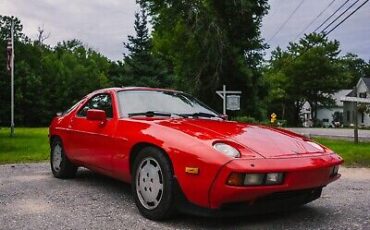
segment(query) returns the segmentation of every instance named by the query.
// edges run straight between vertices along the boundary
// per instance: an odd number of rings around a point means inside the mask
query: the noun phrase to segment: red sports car
[[[264,126],[227,121],[219,114],[188,94],[172,90],[145,88],[111,88],[94,91],[62,114],[54,118],[50,125],[51,167],[54,176],[58,178],[67,178],[75,176],[78,167],[82,166],[92,170],[132,184],[133,195],[138,208],[145,217],[155,220],[168,218],[178,210],[201,215],[243,215],[248,213],[267,212],[289,208],[304,204],[319,198],[323,187],[339,178],[338,169],[343,160],[331,150],[307,138],[285,130]]]

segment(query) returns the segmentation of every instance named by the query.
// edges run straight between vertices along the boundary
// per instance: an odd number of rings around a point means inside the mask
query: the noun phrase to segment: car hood
[[[159,125],[175,129],[204,141],[230,141],[243,146],[257,153],[265,158],[280,158],[295,157],[311,155],[320,155],[326,153],[327,149],[323,146],[319,146],[308,139],[302,136],[286,130],[274,128],[266,126],[254,125],[243,123],[204,119],[173,119],[158,121]]]

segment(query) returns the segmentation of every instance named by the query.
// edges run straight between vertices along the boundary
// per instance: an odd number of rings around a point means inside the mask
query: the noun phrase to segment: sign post
[[[358,116],[357,112],[358,108],[357,110],[358,105],[357,101],[358,100],[354,101],[354,124],[355,122],[354,127],[354,143],[357,144],[358,144]],[[354,89],[354,93],[356,98],[357,98],[357,88],[355,85]]]
[[[227,91],[226,89],[226,85],[223,85],[223,90],[221,91],[216,91],[217,95],[219,95],[223,100],[223,114],[226,115],[226,110],[240,110],[240,94],[243,92],[239,91]],[[226,95],[229,94],[231,95]]]

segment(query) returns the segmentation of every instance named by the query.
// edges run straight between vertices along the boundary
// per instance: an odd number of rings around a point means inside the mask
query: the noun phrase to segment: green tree
[[[48,104],[50,112],[62,111],[88,93],[97,89],[111,86],[111,83],[108,78],[108,72],[110,65],[108,59],[90,48],[86,48],[79,40],[71,40],[59,43],[54,49],[54,52],[51,52],[43,57],[42,61],[42,65],[44,69],[44,73],[45,82],[49,82],[49,86],[45,90],[45,96],[49,94],[49,99],[52,103]]]
[[[370,77],[370,60],[368,63],[364,60],[360,58],[355,54],[351,53],[349,53],[344,56],[340,58],[341,64],[346,72],[350,75],[351,79],[349,83],[347,88],[350,89],[354,87],[357,83],[360,78],[365,77]]]
[[[131,85],[153,87],[168,87],[170,84],[170,77],[167,70],[160,59],[152,53],[152,41],[149,34],[146,9],[142,8],[140,12],[135,14],[135,23],[134,25],[136,36],[128,36],[128,43],[124,43],[124,47],[128,50],[129,54],[124,56],[124,64],[118,63],[111,68],[123,67],[123,76],[116,78],[118,84],[128,86],[126,85]]]
[[[15,58],[16,64],[21,59],[17,59],[19,54],[18,49],[23,49],[23,44],[28,42],[28,40],[22,32],[23,27],[19,19],[15,17],[4,16],[0,15],[0,124],[10,124],[10,74],[7,70],[6,64],[7,62],[7,56],[6,52],[7,40],[10,39],[11,23],[13,19],[14,25],[14,41],[16,49],[15,52],[16,60]],[[16,93],[15,97],[19,97]],[[18,79],[15,79],[17,84]],[[16,88],[15,93],[18,91]],[[14,70],[17,72],[17,69]],[[18,57],[21,58],[22,56]]]
[[[80,99],[88,93],[96,89],[111,86],[111,83],[108,78],[108,74],[111,64],[109,60],[99,53],[85,46],[78,40],[65,41],[52,48],[37,41],[32,41],[23,35],[21,22],[17,18],[4,16],[0,16],[0,121],[2,125],[8,125],[10,122],[10,74],[6,70],[6,54],[5,50],[10,31],[10,22],[12,18],[15,23],[15,120],[17,126],[21,125],[34,126],[47,125],[56,112],[65,110],[74,102]]]
[[[318,105],[331,105],[333,102],[329,95],[348,85],[351,79],[350,75],[344,71],[338,56],[340,52],[338,40],[331,41],[322,35],[318,34],[308,34],[297,43],[290,43],[286,51],[283,51],[279,48],[273,52],[265,76],[271,87],[270,96],[270,104],[281,104],[281,108],[275,108],[290,121],[291,125],[299,125],[299,114],[305,101],[309,102],[312,108],[311,112],[314,120],[316,120]]]
[[[152,18],[154,51],[164,57],[168,67],[176,77],[176,87],[192,93],[214,106],[221,103],[214,90],[220,89],[222,84],[226,84],[229,89],[242,90],[242,109],[251,116],[262,117],[261,100],[265,93],[264,87],[259,67],[262,59],[261,52],[265,47],[260,36],[260,29],[262,17],[267,13],[268,5],[266,0],[242,0],[232,1],[206,0],[202,1],[198,0],[180,1],[171,0],[167,1],[161,0],[139,0],[140,3],[145,4]]]
[[[23,41],[26,40],[30,40],[23,34],[22,29],[23,31],[23,25],[22,25],[20,20],[17,18],[13,16],[12,17],[8,16],[4,16],[0,15],[0,39],[3,40],[10,39],[11,33],[11,23],[13,20],[14,28],[14,34],[15,40],[19,40]]]

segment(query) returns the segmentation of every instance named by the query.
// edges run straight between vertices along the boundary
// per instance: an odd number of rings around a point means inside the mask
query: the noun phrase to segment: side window
[[[90,99],[82,108],[78,111],[77,116],[82,117],[86,117],[87,111],[87,110],[92,109],[96,109],[103,110],[106,112],[107,118],[112,118],[113,116],[112,102],[111,99],[110,95],[106,94],[99,94]]]

